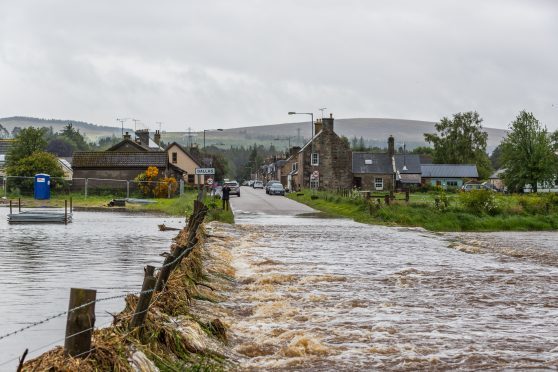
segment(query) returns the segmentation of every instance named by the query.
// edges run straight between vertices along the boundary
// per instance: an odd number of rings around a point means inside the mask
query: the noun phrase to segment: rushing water
[[[157,225],[162,223],[176,227],[183,225],[183,219],[135,214],[111,213],[74,212],[73,223],[66,225],[39,224],[33,225],[8,225],[6,218],[8,208],[0,208],[0,286],[1,290],[0,313],[0,336],[7,333],[43,319],[48,316],[67,310],[70,287],[97,289],[97,299],[141,290],[143,268],[147,263],[158,267],[163,261],[159,254],[169,250],[171,241],[177,231],[159,232]],[[9,360],[21,355],[27,347],[31,352],[28,358],[32,358],[56,345],[63,344],[66,316],[62,316],[13,336],[0,340],[0,371],[13,370],[17,363]],[[96,326],[108,325],[113,318],[108,312],[117,312],[123,309],[125,301],[121,298],[96,304]]]
[[[230,326],[231,345],[241,357],[241,366],[248,369],[360,370],[367,369],[453,369],[474,370],[478,369],[525,368],[555,369],[558,365],[558,283],[556,233],[432,234],[419,229],[392,228],[359,224],[349,220],[239,215],[236,227],[219,226],[216,233],[229,236],[238,283],[230,294],[223,316]]]

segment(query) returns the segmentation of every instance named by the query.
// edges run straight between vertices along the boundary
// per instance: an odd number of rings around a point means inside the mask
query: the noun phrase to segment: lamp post
[[[206,146],[206,141],[205,143],[206,136],[206,132],[211,131],[223,131],[223,129],[219,129],[221,128],[217,129],[204,129],[203,132],[203,148],[207,147]]]
[[[310,163],[312,167],[312,158],[314,151],[314,145],[313,141],[314,133],[314,126],[313,113],[306,113],[292,112],[288,112],[289,115],[310,115],[311,117],[311,135],[310,139],[311,143],[311,148]]]

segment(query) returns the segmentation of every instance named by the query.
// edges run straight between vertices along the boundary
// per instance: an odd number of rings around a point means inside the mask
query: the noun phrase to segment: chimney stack
[[[314,124],[314,135],[317,135],[322,129],[322,120],[318,118]]]
[[[159,130],[156,130],[154,136],[154,142],[158,145],[160,145],[161,139],[161,134]]]
[[[395,154],[395,143],[394,138],[391,134],[388,139],[388,155],[389,157],[393,157]]]
[[[334,131],[334,120],[332,115],[330,112],[330,117],[328,118],[323,118],[322,121],[322,130],[332,132]]]
[[[125,132],[124,136],[123,137],[124,140],[130,140],[131,138],[131,134],[130,136],[129,132]]]
[[[147,129],[137,129],[135,133],[137,138],[137,142],[141,145],[149,147],[149,130]]]

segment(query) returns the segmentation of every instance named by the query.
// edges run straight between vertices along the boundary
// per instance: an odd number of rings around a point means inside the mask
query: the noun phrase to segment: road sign
[[[198,175],[211,175],[215,174],[215,168],[196,168],[195,170],[195,174]]]
[[[313,171],[310,177],[311,180],[318,180],[319,178],[319,171],[315,170],[316,171]]]
[[[208,178],[206,181],[206,182],[208,185],[212,185],[213,184],[213,180],[212,178]]]

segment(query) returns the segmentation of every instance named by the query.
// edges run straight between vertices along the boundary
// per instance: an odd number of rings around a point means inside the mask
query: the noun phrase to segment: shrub
[[[473,191],[464,192],[459,195],[459,200],[464,209],[469,212],[475,214],[480,215],[484,213],[491,215],[496,215],[499,211],[494,192],[487,190],[471,190]]]

